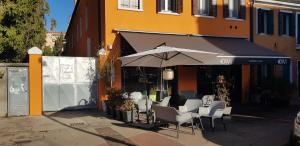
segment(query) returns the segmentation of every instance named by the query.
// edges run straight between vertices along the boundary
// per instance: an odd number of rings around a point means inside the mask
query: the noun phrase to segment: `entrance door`
[[[28,115],[29,113],[29,108],[28,89],[28,68],[20,67],[16,67],[18,68],[8,68],[8,116],[19,116]]]

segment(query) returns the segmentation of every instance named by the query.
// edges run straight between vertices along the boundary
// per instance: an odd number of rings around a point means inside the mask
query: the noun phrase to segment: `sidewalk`
[[[290,122],[275,121],[268,119],[262,119],[239,117],[234,117],[230,120],[226,120],[228,130],[226,132],[222,127],[222,125],[217,125],[215,132],[210,131],[208,121],[204,121],[206,130],[203,134],[200,130],[196,130],[196,135],[192,135],[190,126],[181,128],[180,137],[178,140],[176,137],[175,125],[168,128],[163,128],[156,132],[133,128],[122,122],[110,119],[95,111],[66,111],[68,112],[47,113],[47,115],[40,117],[24,117],[0,118],[0,145],[42,146],[83,146],[119,146],[130,145],[153,146],[159,145],[168,146],[197,146],[201,145],[205,146],[224,145],[272,145],[276,146],[285,145],[288,141],[291,124]]]

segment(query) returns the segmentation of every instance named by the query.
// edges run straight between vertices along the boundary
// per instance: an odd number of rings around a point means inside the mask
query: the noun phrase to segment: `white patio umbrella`
[[[122,67],[154,67],[161,68],[173,66],[184,65],[201,65],[205,64],[205,62],[210,60],[211,59],[215,59],[219,53],[216,53],[203,51],[187,49],[178,48],[166,46],[160,46],[155,49],[142,52],[122,57],[120,59],[122,62]],[[146,102],[147,120],[148,122],[148,98],[146,98]]]
[[[158,68],[174,66],[183,65],[201,65],[205,64],[206,60],[208,63],[210,59],[215,59],[217,55],[221,55],[218,53],[195,50],[178,48],[165,46],[160,46],[155,49],[142,52],[126,56],[120,58],[123,67],[128,66],[152,67],[158,67]]]

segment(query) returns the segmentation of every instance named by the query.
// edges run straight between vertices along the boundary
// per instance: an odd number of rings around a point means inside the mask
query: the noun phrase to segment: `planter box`
[[[116,117],[114,117],[118,120],[122,120],[122,114],[120,110],[115,109]]]
[[[133,111],[122,111],[123,119],[124,122],[134,122],[134,118],[135,118],[137,113],[136,110],[131,110]]]

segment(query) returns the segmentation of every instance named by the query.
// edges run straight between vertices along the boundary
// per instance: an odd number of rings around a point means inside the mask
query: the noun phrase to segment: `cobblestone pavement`
[[[227,128],[226,132],[221,125],[217,123],[217,129],[213,132],[210,130],[208,120],[204,120],[205,131],[196,130],[196,135],[192,135],[190,126],[183,127],[180,132],[180,138],[176,139],[176,134],[175,125],[168,128],[162,128],[156,131],[152,131],[134,128],[122,122],[111,119],[96,111],[86,111],[70,111],[54,113],[46,113],[45,116],[35,117],[20,117],[0,118],[0,146],[20,145],[29,146],[61,146],[65,145],[74,146],[116,146],[131,145],[154,146],[158,145],[167,146],[180,146],[184,145],[189,146],[197,146],[201,145],[208,146],[218,145],[239,146],[255,145],[268,146],[276,146],[287,145],[290,131],[292,124],[292,116],[286,119],[271,118],[267,118],[251,116],[234,115],[231,119],[226,119]]]

